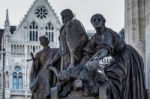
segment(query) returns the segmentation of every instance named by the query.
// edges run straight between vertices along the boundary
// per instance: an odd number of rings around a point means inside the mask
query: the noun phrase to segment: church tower
[[[6,17],[4,27],[4,28],[3,43],[2,41],[3,45],[3,47],[2,47],[5,52],[5,63],[6,67],[5,65],[6,68],[9,62],[9,58],[8,58],[10,54],[11,51],[10,46],[10,40],[12,35],[10,31],[10,24],[9,17],[8,8],[6,11]]]
[[[4,32],[3,41],[4,45],[3,43],[4,46],[2,47],[7,48],[7,45],[10,39],[11,35],[10,28],[10,24],[9,17],[8,8],[6,11],[6,18],[4,24]],[[6,49],[5,48],[5,50],[6,50]]]
[[[5,27],[5,33],[10,33],[10,23],[9,18],[8,9],[6,10],[6,14]]]
[[[8,8],[6,11],[6,17],[4,27],[3,41],[2,42],[3,46],[2,46],[4,53],[4,58],[3,56],[4,60],[3,58],[4,65],[3,63],[4,67],[5,79],[4,77],[5,81],[4,80],[5,87],[5,99],[9,99],[10,98],[9,83],[9,77],[10,73],[9,75],[10,72],[7,71],[9,71],[10,59],[10,55],[11,57],[10,53],[11,53],[10,43],[12,35],[10,31],[10,29],[11,25],[10,27],[9,15]],[[4,85],[3,86],[4,88]]]

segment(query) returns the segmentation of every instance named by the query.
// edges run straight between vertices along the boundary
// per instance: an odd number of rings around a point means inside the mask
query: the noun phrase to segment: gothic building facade
[[[32,61],[27,61],[27,59],[31,59],[30,55],[30,51],[31,52],[35,53],[42,49],[42,47],[39,43],[39,36],[43,35],[47,35],[49,39],[50,43],[49,45],[53,48],[59,47],[58,37],[61,24],[60,23],[57,16],[47,0],[35,0],[31,7],[23,19],[19,26],[11,26],[9,20],[9,18],[8,9],[6,13],[5,27],[4,29],[0,29],[0,45],[1,49],[0,64],[0,99],[4,99],[3,98],[3,93],[6,99],[29,99],[31,95],[31,93],[29,89],[29,82],[30,84],[29,76],[32,63]],[[3,92],[3,87],[5,91],[4,93]],[[3,69],[5,70],[3,75]],[[3,80],[3,76],[4,76],[5,80]]]

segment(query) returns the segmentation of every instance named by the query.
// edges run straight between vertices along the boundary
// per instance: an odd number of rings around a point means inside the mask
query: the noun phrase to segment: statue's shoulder
[[[59,48],[51,48],[51,52],[54,54],[56,54],[59,50]]]
[[[74,19],[70,21],[71,23],[80,24],[81,23],[78,19]]]
[[[40,57],[41,55],[41,51],[40,51],[36,53],[35,56],[36,59]]]
[[[106,28],[104,32],[102,33],[102,37],[108,37],[106,38],[111,37],[115,34],[113,33],[117,33],[110,28]]]
[[[80,20],[75,19],[71,20],[68,24],[69,27],[75,26],[73,27],[81,26],[81,22],[79,21]]]
[[[114,34],[118,34],[118,33],[110,28],[106,28],[106,32],[111,34],[116,33]]]
[[[35,57],[39,58],[39,57],[45,53],[49,52],[51,49],[52,48],[48,47],[46,48],[45,48],[39,51],[35,54]]]

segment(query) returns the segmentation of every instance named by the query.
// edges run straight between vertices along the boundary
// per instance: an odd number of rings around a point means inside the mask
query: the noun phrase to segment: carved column
[[[137,51],[138,49],[138,51],[143,58],[144,62],[145,60],[145,10],[144,12],[145,6],[145,0],[125,0],[125,39],[126,43],[131,44]]]
[[[146,72],[146,88],[147,86],[149,98],[147,99],[150,99],[150,0],[146,0],[145,3],[146,7],[145,5],[145,9],[146,23],[146,27],[145,36],[146,40],[145,38],[146,44],[145,42],[146,46],[146,51],[145,49],[146,53],[146,70],[145,68]]]

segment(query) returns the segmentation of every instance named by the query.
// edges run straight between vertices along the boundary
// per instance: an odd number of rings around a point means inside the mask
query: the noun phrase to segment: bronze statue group
[[[125,43],[123,39],[116,32],[109,28],[105,27],[106,19],[101,14],[97,14],[93,15],[91,19],[91,23],[97,32],[89,39],[84,28],[82,24],[79,20],[75,19],[73,13],[70,9],[66,9],[61,12],[61,14],[63,25],[60,30],[60,34],[59,39],[60,45],[59,49],[54,49],[49,47],[48,44],[49,42],[47,36],[41,36],[39,39],[41,44],[44,48],[40,52],[36,53],[33,63],[30,76],[31,82],[30,86],[32,93],[32,99],[50,99],[51,94],[50,93],[50,89],[57,85],[59,93],[59,97],[66,97],[73,90],[74,82],[77,79],[82,81],[83,85],[81,89],[84,96],[98,96],[99,92],[99,88],[103,85],[106,85],[106,89],[107,99],[146,99],[146,94],[144,74],[144,66],[143,61],[141,57],[135,49],[131,46]],[[98,61],[110,55],[114,59],[106,66],[100,66]],[[58,71],[57,78],[54,73],[55,72],[50,71],[49,68],[55,68],[54,70]]]

